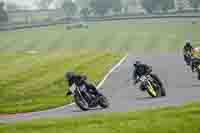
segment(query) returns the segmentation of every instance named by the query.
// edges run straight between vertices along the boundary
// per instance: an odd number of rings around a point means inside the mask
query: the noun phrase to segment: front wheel
[[[76,104],[81,110],[85,111],[89,110],[89,106],[88,103],[83,99],[85,98],[82,98],[79,94],[75,94],[74,97],[74,99]]]
[[[155,83],[151,83],[146,87],[148,88],[147,91],[150,96],[155,97],[166,96],[166,92],[164,88],[160,86],[156,81]]]
[[[147,93],[152,97],[158,97],[159,95],[159,93],[157,89],[155,89],[155,87],[148,85],[147,88]]]
[[[200,80],[200,66],[199,64],[197,68],[198,80]]]
[[[161,96],[166,96],[166,92],[165,88],[161,88]]]

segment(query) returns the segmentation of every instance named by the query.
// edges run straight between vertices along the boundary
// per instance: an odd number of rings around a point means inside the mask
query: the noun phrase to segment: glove
[[[87,76],[83,75],[82,78],[82,80],[85,80],[83,81],[87,80]]]
[[[135,86],[138,82],[138,80],[135,80],[134,83]]]
[[[71,90],[70,92],[69,90],[66,94],[66,96],[68,96],[72,94]]]
[[[152,67],[150,65],[147,73],[148,74],[150,74],[152,71]]]
[[[196,68],[192,68],[192,72],[195,72],[196,70]]]

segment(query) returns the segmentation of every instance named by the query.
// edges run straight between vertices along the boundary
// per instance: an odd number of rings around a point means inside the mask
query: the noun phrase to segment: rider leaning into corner
[[[200,48],[194,48],[192,51],[192,57],[191,66],[192,72],[195,72],[196,68],[199,66],[200,62]],[[200,80],[200,77],[199,78]]]
[[[193,48],[190,41],[186,41],[186,43],[183,49],[184,59],[187,65],[190,65],[191,57],[191,53],[192,55]]]
[[[148,75],[149,74],[153,79],[157,81],[157,83],[161,86],[159,87],[163,88],[163,84],[162,83],[158,77],[157,75],[151,73],[152,71],[152,67],[146,64],[142,64],[140,61],[136,61],[134,65],[134,69],[135,67],[133,75],[133,80],[135,81],[134,84],[137,84],[139,80],[138,80],[141,76],[146,75]],[[144,91],[146,90],[145,86],[142,84],[141,83],[140,88],[143,92]]]
[[[95,86],[86,82],[87,78],[85,75],[80,75],[76,74],[73,72],[67,72],[66,71],[65,78],[68,82],[68,86],[70,87],[74,84],[75,84],[81,88],[87,89],[86,90],[86,91],[91,93],[95,95],[96,96],[101,95],[97,90]],[[66,95],[69,96],[67,95],[71,95],[71,93],[69,90]]]
[[[192,46],[190,41],[187,41],[184,47],[184,58],[187,63],[187,65],[191,65],[192,72],[195,72],[196,69],[200,63],[200,49],[199,47],[195,48],[192,47],[194,46]],[[191,57],[189,57],[185,54],[188,53],[186,52],[191,53]],[[200,80],[200,77],[199,78]]]

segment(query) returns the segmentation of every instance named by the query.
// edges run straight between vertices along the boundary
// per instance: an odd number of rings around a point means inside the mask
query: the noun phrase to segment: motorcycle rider
[[[200,66],[200,48],[194,48],[192,52],[191,66],[192,72],[196,72],[194,71],[198,70],[198,78],[200,81],[200,75],[198,67]]]
[[[151,74],[152,70],[152,67],[146,64],[142,64],[140,61],[136,61],[134,65],[135,71],[134,69],[133,78],[134,82],[135,80],[134,84],[137,84],[139,80],[138,79],[142,77],[144,75],[148,75],[148,74],[158,83],[161,88],[163,88],[163,85],[159,78],[154,74]],[[140,88],[143,92],[144,91],[146,90],[145,86],[142,84],[141,83]]]
[[[95,86],[86,82],[87,78],[85,75],[78,75],[73,72],[68,72],[65,74],[65,78],[68,82],[68,86],[70,87],[74,84],[75,84],[81,88],[85,89],[86,91],[91,93],[95,95],[96,96],[102,95],[97,91],[97,90]],[[71,90],[70,92],[69,90],[66,95],[67,95],[67,96],[72,94]]]
[[[190,41],[186,41],[186,43],[183,49],[184,57],[184,59],[187,65],[190,65],[191,58],[191,53],[192,55],[193,48]],[[188,52],[190,55],[190,56],[188,56]]]

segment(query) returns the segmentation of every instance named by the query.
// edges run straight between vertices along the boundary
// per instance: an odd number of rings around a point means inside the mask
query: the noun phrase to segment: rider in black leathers
[[[188,41],[187,41],[183,49],[184,57],[184,59],[187,65],[190,65],[191,59],[191,55],[193,48],[190,42]],[[189,53],[190,53],[190,55],[186,54]]]
[[[160,87],[163,88],[163,85],[159,78],[158,79],[157,75],[153,74],[151,74],[152,70],[152,67],[146,64],[142,64],[140,61],[136,61],[136,63],[134,65],[135,69],[133,75],[133,80],[135,81],[134,84],[137,84],[139,80],[138,80],[141,76],[145,75],[149,75],[148,74],[155,80],[156,80]],[[143,91],[147,90],[146,89],[144,85],[142,84],[141,83],[140,89]]]
[[[197,71],[198,73],[198,80],[200,80],[200,73],[198,68],[200,64],[200,59],[198,58],[193,58],[191,62],[191,66],[192,72],[193,72]]]
[[[68,86],[71,87],[74,83],[78,86],[80,87],[84,85],[87,91],[95,95],[96,96],[100,95],[100,94],[97,90],[95,86],[86,82],[87,78],[85,75],[77,75],[73,72],[68,72],[65,74],[65,78],[68,82]],[[69,90],[66,95],[71,95],[71,93]]]

